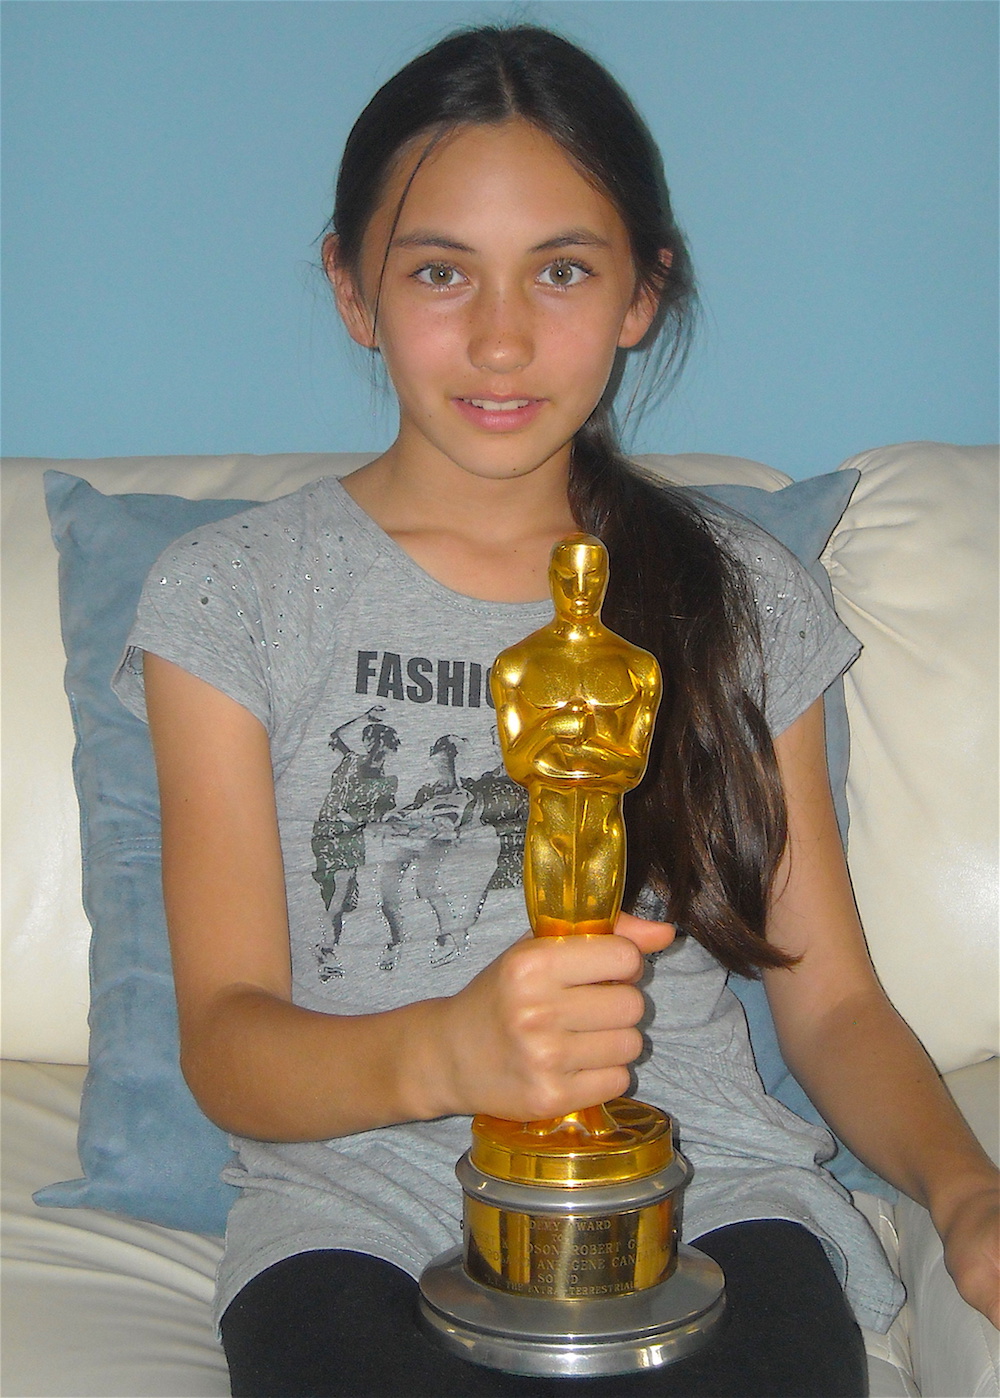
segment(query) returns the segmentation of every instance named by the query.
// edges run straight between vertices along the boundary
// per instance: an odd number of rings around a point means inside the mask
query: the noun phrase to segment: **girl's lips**
[[[539,413],[545,400],[525,398],[494,399],[484,398],[456,398],[452,400],[460,414],[469,422],[487,432],[509,432],[528,425]]]

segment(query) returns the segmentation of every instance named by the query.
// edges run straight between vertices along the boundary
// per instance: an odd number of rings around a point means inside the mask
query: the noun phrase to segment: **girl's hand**
[[[482,1113],[518,1121],[548,1119],[623,1095],[630,1083],[629,1064],[640,1055],[644,1042],[637,1026],[645,1010],[645,998],[637,986],[644,969],[644,954],[667,947],[675,936],[674,926],[621,915],[614,935],[520,939],[454,996],[438,1002],[443,1018],[437,1085],[441,1095],[430,1115]]]
[[[985,1182],[965,1195],[951,1212],[947,1226],[941,1228],[946,1266],[963,1298],[990,1319],[994,1326],[1000,1328],[1000,1185],[994,1180]]]

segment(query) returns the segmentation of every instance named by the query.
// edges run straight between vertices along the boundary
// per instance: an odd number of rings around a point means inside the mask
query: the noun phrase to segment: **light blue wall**
[[[384,409],[373,425],[370,386],[334,319],[315,261],[340,147],[361,104],[403,61],[455,23],[513,15],[510,5],[451,3],[299,3],[10,0],[4,7],[4,451],[32,455],[363,449],[388,442],[392,418]],[[870,445],[921,437],[968,442],[994,439],[996,428],[996,7],[991,3],[806,3],[597,0],[521,5],[515,13],[558,27],[591,48],[626,84],[661,142],[678,212],[692,242],[706,309],[698,350],[674,399],[644,419],[635,444],[641,449],[716,451],[758,457],[801,477]]]

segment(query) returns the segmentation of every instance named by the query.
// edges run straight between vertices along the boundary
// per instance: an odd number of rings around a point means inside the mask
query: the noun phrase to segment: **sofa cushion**
[[[226,1364],[212,1321],[214,1279],[222,1249],[221,1241],[87,1209],[61,1210],[38,1209],[31,1195],[55,1171],[69,1172],[76,1168],[76,1137],[84,1068],[6,1061],[2,1064],[2,1169],[3,1237],[2,1290],[3,1344],[0,1353],[0,1393],[21,1398],[220,1398],[231,1393]]]
[[[195,500],[151,494],[104,495],[76,477],[53,471],[45,476],[54,539],[59,549],[62,626],[67,655],[66,685],[77,735],[74,770],[81,811],[84,902],[94,930],[91,952],[90,1066],[81,1111],[79,1150],[85,1178],[49,1186],[36,1196],[44,1206],[93,1206],[196,1232],[222,1233],[233,1190],[217,1178],[230,1153],[225,1136],[202,1115],[179,1074],[176,1015],[160,886],[158,815],[155,776],[146,727],[121,706],[109,688],[145,576],[158,554],[175,538],[204,522],[237,512],[255,503],[247,500]],[[774,494],[746,486],[701,487],[704,493],[761,521],[827,583],[817,558],[846,504],[857,477],[838,473],[787,486]],[[820,1119],[782,1062],[766,1002],[757,983],[733,980],[747,1007],[755,1051],[767,1088],[810,1119]],[[880,1183],[842,1148],[834,1168],[850,1188],[880,1188]],[[834,721],[832,762],[841,792],[847,771],[846,728]]]
[[[944,1073],[973,1064],[1000,1052],[1000,1005],[998,1001],[997,660],[997,449],[917,442],[869,450],[844,464],[862,477],[824,559],[834,586],[838,611],[865,649],[845,679],[852,749],[848,794],[851,813],[850,861],[853,883],[875,966],[889,996]]]

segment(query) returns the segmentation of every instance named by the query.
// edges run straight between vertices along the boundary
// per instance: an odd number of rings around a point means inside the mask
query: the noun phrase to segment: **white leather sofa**
[[[42,472],[48,466],[80,475],[104,492],[165,492],[188,497],[273,498],[323,474],[341,473],[364,458],[235,456],[71,461],[12,460],[3,466],[3,773],[4,777],[3,1266],[2,1392],[9,1398],[64,1395],[222,1395],[228,1393],[226,1368],[208,1316],[220,1240],[84,1208],[39,1208],[30,1199],[34,1189],[78,1175],[76,1127],[88,1048],[88,923],[81,904],[81,854],[71,765],[74,737],[62,682],[56,559],[43,505]],[[852,744],[848,789],[851,867],[876,966],[888,992],[922,1039],[987,1149],[997,1154],[997,1074],[996,597],[997,457],[991,449],[916,443],[870,451],[843,465],[861,470],[860,483],[824,554],[838,608],[866,649],[845,682]],[[908,1302],[887,1336],[867,1334],[872,1394],[970,1398],[998,1394],[997,1331],[961,1300],[943,1267],[941,1250],[924,1211],[905,1198],[893,1205],[864,1194],[858,1197],[907,1288]],[[788,479],[764,466],[720,456],[659,458],[666,475],[686,483],[735,482],[776,490]]]

